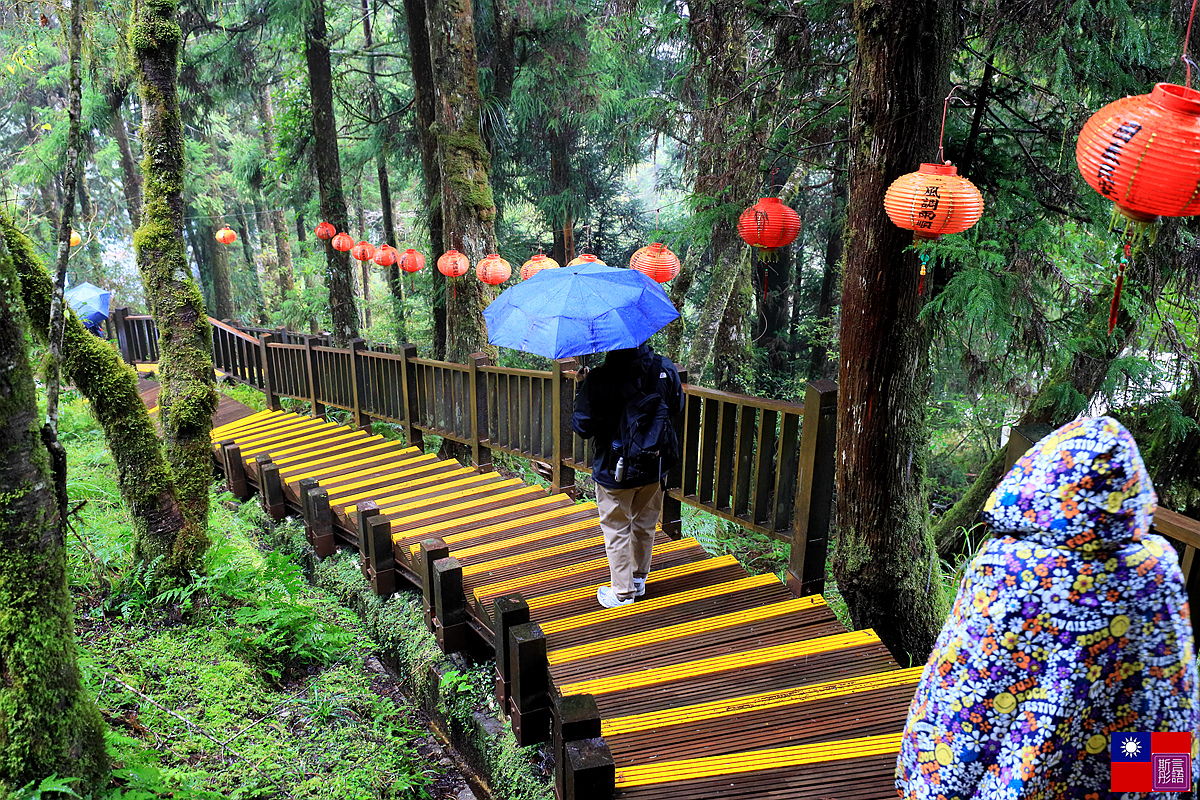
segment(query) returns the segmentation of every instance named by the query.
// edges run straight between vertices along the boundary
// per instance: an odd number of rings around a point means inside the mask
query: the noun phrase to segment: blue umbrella
[[[76,313],[89,329],[97,330],[109,314],[111,293],[88,282],[84,282],[66,291],[65,298],[68,304]]]
[[[617,349],[637,347],[680,315],[659,285],[637,270],[591,265],[541,270],[501,293],[484,312],[490,343],[556,359]]]

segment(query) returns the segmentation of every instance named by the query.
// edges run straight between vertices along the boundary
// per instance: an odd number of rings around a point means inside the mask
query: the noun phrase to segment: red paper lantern
[[[960,233],[976,224],[982,215],[984,204],[981,194],[969,180],[958,175],[955,167],[948,164],[922,163],[918,171],[898,177],[887,190],[884,201],[885,210],[892,222],[903,229],[913,230],[917,239],[936,239],[943,235]]]
[[[801,226],[800,215],[776,197],[762,198],[754,205],[742,212],[738,222],[738,234],[746,243],[759,249],[760,256],[766,256],[794,241],[799,233]]]
[[[662,243],[655,243],[635,251],[630,261],[630,267],[646,275],[659,283],[664,283],[676,277],[681,267],[678,257]]]
[[[70,246],[73,247],[78,246],[82,240],[80,234],[74,230],[72,230],[70,236]]]
[[[489,254],[479,262],[476,268],[477,277],[486,284],[496,286],[511,278],[511,264],[497,254]]]
[[[589,253],[584,253],[567,263],[567,267],[582,265],[592,265],[607,266],[607,264],[594,255]]]
[[[321,240],[326,241],[334,237],[337,232],[335,227],[331,223],[323,222],[316,227],[315,232],[316,237]]]
[[[237,235],[232,229],[226,226],[218,230],[215,235],[216,240],[221,243],[227,245],[232,243],[237,240]]]
[[[421,270],[425,265],[425,257],[419,252],[414,249],[410,248],[405,250],[400,258],[399,263],[402,270],[408,273],[414,273]]]
[[[395,248],[385,243],[379,247],[374,256],[375,264],[385,267],[389,267],[397,264],[399,256]]]
[[[347,234],[343,232],[333,237],[331,244],[334,249],[343,252],[349,251],[354,245],[353,239]]]
[[[1081,173],[1091,187],[1114,202],[1118,211],[1137,222],[1152,222],[1160,216],[1190,216],[1200,213],[1200,92],[1179,85],[1158,83],[1150,94],[1127,97],[1106,105],[1090,117],[1083,127],[1077,141],[1076,158]]]
[[[525,280],[544,269],[560,268],[559,262],[539,252],[523,264],[519,273],[521,280]]]
[[[470,265],[469,260],[466,255],[461,253],[453,248],[442,255],[437,262],[437,268],[440,273],[448,277],[460,277],[466,274],[470,269]]]
[[[353,258],[360,261],[366,261],[372,259],[375,254],[375,247],[366,241],[359,241],[350,251]]]

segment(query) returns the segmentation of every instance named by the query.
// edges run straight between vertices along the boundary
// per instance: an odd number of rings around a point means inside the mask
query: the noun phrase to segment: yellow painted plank
[[[528,533],[518,536],[497,540],[459,549],[451,547],[451,554],[458,559],[471,558],[500,550],[506,550],[526,544],[552,538],[598,526],[598,521],[595,517],[568,523],[561,523],[554,527]],[[489,526],[503,530],[519,525],[529,524],[533,517],[525,517],[514,521],[513,525]],[[527,552],[527,556],[534,555]]]
[[[482,482],[499,477],[497,472],[479,473],[470,468],[464,467],[454,471],[452,480],[447,480],[436,488],[442,490],[458,488],[462,491]],[[381,510],[387,505],[394,508],[407,507],[414,503],[413,492],[407,491],[397,491],[394,486],[384,489],[388,494],[375,500]],[[418,495],[429,494],[429,491],[420,491]],[[453,494],[444,499],[453,499]],[[520,479],[508,479],[513,482]],[[432,502],[442,502],[440,499]]]
[[[243,446],[241,451],[244,457],[280,448],[287,448],[290,453],[298,446],[303,444],[311,446],[312,444],[329,437],[335,426],[324,424],[319,426],[303,430],[289,431],[248,446]]]
[[[612,736],[662,728],[740,714],[794,705],[848,695],[917,684],[924,667],[905,669],[802,686],[780,691],[774,691],[617,718],[602,720],[602,736]]]
[[[411,494],[414,489],[426,488],[440,480],[448,481],[469,476],[473,479],[478,479],[478,475],[472,468],[460,467],[449,471],[432,475],[419,476],[398,484],[392,484],[381,489],[377,486],[373,487],[369,485],[365,488],[358,488],[352,494],[340,496],[333,498],[335,503],[353,505],[362,500],[377,497],[381,491],[400,494],[392,494],[387,500],[391,502],[405,494]],[[376,500],[378,506],[380,501]]]
[[[809,596],[702,619],[690,621],[653,630],[551,651],[547,655],[550,665],[567,663],[604,654],[612,653],[714,631],[757,622],[825,605],[824,599],[819,596]]]
[[[338,457],[331,458],[311,464],[299,464],[280,469],[281,476],[288,480],[297,480],[308,477],[324,478],[334,474],[341,479],[379,471],[387,466],[380,466],[381,457],[388,455],[397,457],[397,466],[428,460],[437,460],[433,455],[410,458],[405,456],[417,451],[416,447],[411,447],[389,451],[389,445],[395,445],[392,441],[385,440],[379,444],[363,449],[354,461],[337,464],[332,464]],[[350,473],[344,472],[365,466],[371,465],[355,472]]]
[[[264,420],[272,412],[263,410],[256,412],[243,418],[212,429],[211,434],[213,438],[222,437],[228,432],[232,432],[246,428]]]
[[[282,442],[294,441],[296,437],[306,436],[316,432],[323,432],[329,429],[329,424],[316,420],[305,422],[272,428],[269,432],[237,441],[244,455],[249,449],[260,449],[264,446],[268,446]]]
[[[620,789],[721,776],[787,768],[898,753],[903,732],[897,732],[869,737],[742,752],[684,760],[641,764],[617,770],[615,785]]]
[[[432,455],[421,455],[413,457],[398,457],[413,453],[417,448],[406,448],[402,450],[389,452],[381,446],[362,451],[370,456],[343,464],[320,467],[316,464],[310,473],[295,476],[296,480],[303,477],[333,478],[345,482],[329,488],[331,497],[374,485],[389,477],[419,474],[435,467],[441,463]]]
[[[526,516],[518,520],[500,523],[471,531],[453,535],[445,538],[446,543],[450,545],[467,540],[507,530],[517,525],[525,525],[558,518],[572,514],[579,511],[592,511],[596,509],[596,503],[583,503],[556,507],[542,513]],[[547,496],[547,500],[554,499]],[[516,539],[511,541],[516,544]]]
[[[515,577],[507,580],[481,586],[472,590],[477,601],[483,598],[505,594],[522,588],[584,572],[608,567],[607,558],[600,558],[539,573]],[[671,541],[654,549],[656,553],[665,554],[699,546],[693,538],[686,537],[676,541]],[[632,605],[640,605],[643,603],[636,603]]]
[[[518,501],[531,495],[544,496],[544,490],[536,486],[526,486],[522,485],[515,489],[480,499],[471,499],[467,502],[413,514],[406,514],[403,522],[418,522],[440,516],[456,516],[484,503],[491,503],[511,500]],[[397,543],[410,539],[413,531],[418,529],[401,530],[393,534],[393,541]]]
[[[559,686],[561,695],[587,693],[595,695],[621,691],[772,663],[879,642],[873,630],[860,630],[749,651],[722,655],[674,665],[591,679]]]
[[[525,486],[520,479],[514,478],[506,480],[472,486],[454,492],[444,493],[433,498],[427,497],[425,492],[418,494],[422,499],[413,499],[406,502],[383,509],[383,513],[389,515],[404,514],[410,511],[421,509],[432,503],[442,503],[466,499],[509,488]],[[495,477],[497,473],[487,473],[484,477]],[[402,499],[402,497],[388,498],[392,501]],[[481,501],[486,502],[493,498],[488,498]],[[436,509],[442,511],[445,509]]]
[[[335,432],[330,434],[321,443],[328,442],[328,446],[318,450],[311,450],[311,445],[302,445],[272,453],[273,461],[278,465],[308,462],[328,453],[355,443],[367,445],[373,442],[384,442],[383,437],[378,435],[369,435],[362,431],[352,431],[348,433]]]
[[[452,524],[457,527],[485,521],[494,518],[498,514],[521,513],[545,507],[551,504],[561,504],[561,495],[540,497],[528,502],[507,507],[501,512],[493,510],[455,519]],[[477,537],[495,529],[502,530],[511,525],[526,524],[535,518],[530,516],[520,518],[509,523],[502,523],[482,529],[473,529],[447,537],[441,537],[448,543]],[[407,531],[404,538],[416,537],[418,542],[409,546],[414,555],[420,547],[419,541],[430,536],[438,536],[445,523],[439,523]],[[554,505],[554,508],[575,509],[574,504],[569,503],[565,505]]]
[[[328,424],[324,420],[291,414],[287,414],[270,419],[263,425],[241,433],[237,436],[241,443],[249,443],[265,437],[291,430],[310,428],[314,426]]]
[[[774,574],[769,573],[761,575],[743,578],[737,580],[655,598],[643,600],[633,604],[604,609],[579,615],[549,621],[541,625],[543,632],[547,635],[642,613],[657,611],[668,607],[736,592],[772,585],[779,585],[780,581]]]
[[[698,573],[739,564],[733,555],[723,555],[718,557],[705,559],[652,572],[648,578],[647,586],[652,587],[672,578]],[[531,610],[559,605],[594,596],[600,584],[590,585],[529,599],[526,603]]]
[[[537,551],[510,555],[491,561],[483,561],[479,564],[470,564],[462,568],[462,576],[477,575],[482,572],[490,572],[527,561],[534,561],[577,551],[586,551],[586,548],[604,545],[604,534],[572,542],[568,542],[552,547],[545,547]],[[583,519],[583,522],[575,522],[537,535],[543,537],[548,533],[555,534],[570,534],[590,528],[600,528],[600,519]],[[504,548],[506,542],[493,542],[492,545],[483,545],[493,551]],[[457,558],[458,553],[450,553]]]

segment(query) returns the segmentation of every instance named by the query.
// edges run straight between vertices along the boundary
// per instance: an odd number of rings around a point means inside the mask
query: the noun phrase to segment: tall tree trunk
[[[670,298],[673,304],[680,313],[680,317],[666,327],[667,341],[665,355],[678,364],[682,361],[685,327],[684,309],[687,295],[695,279],[705,252],[705,243],[692,239],[681,263],[681,270],[671,284]],[[689,374],[689,379],[699,383],[701,375],[693,378]]]
[[[917,665],[927,658],[948,609],[940,590],[941,574],[927,519],[926,475],[929,329],[917,320],[920,304],[916,258],[908,249],[913,235],[893,225],[884,213],[883,196],[891,182],[933,154],[941,99],[945,93],[953,35],[949,0],[855,0],[854,14],[859,53],[851,85],[851,137],[849,235],[842,303],[838,417],[838,538],[834,555],[834,573],[856,628],[873,628],[897,658]]]
[[[433,88],[433,70],[426,15],[426,0],[404,0],[405,17],[409,39],[416,111],[417,129],[421,158],[426,210],[430,235],[430,255],[428,262],[431,290],[432,333],[434,358],[443,359],[446,352],[446,279],[434,268],[435,260],[446,250],[441,202],[441,177],[437,154],[437,139],[433,131],[435,119],[435,102]]]
[[[103,263],[99,237],[94,229],[97,216],[97,212],[93,204],[86,176],[88,163],[94,163],[94,143],[90,134],[86,132],[83,138],[83,147],[85,158],[81,161],[77,185],[78,201],[81,220],[80,229],[85,235],[87,254],[86,269],[75,268],[75,272],[85,274],[94,282],[102,281]]]
[[[204,223],[205,218],[196,216],[194,207],[187,206],[188,217],[194,217],[194,219],[184,219],[184,232],[195,259],[203,298],[206,308],[213,305],[213,291],[211,271],[211,256],[210,251],[215,243],[214,232],[212,228]]]
[[[832,379],[836,377],[837,365],[829,359],[826,343],[833,322],[837,279],[844,251],[847,184],[845,166],[845,151],[841,150],[835,160],[833,181],[830,198],[830,216],[827,227],[824,267],[816,314],[817,318],[816,333],[812,342],[809,375],[810,380],[823,378]]]
[[[751,248],[744,248],[738,260],[737,274],[719,326],[714,347],[714,387],[722,391],[743,393],[748,391],[752,360],[751,343],[746,323],[752,312],[755,301],[753,285],[750,278],[751,262]]]
[[[702,198],[699,209],[724,208],[715,221],[710,239],[712,282],[703,304],[686,362],[691,381],[699,383],[712,354],[718,330],[737,279],[743,245],[736,235],[737,206],[748,200],[758,179],[753,166],[758,153],[756,132],[734,132],[752,113],[752,94],[742,88],[747,52],[747,15],[743,0],[701,0],[689,3],[689,37],[695,56],[696,69],[704,87],[704,107],[695,112],[699,135],[695,196]]]
[[[363,325],[364,329],[369,327],[371,323],[370,298],[370,260],[359,261],[361,293],[363,308]],[[365,211],[362,185],[364,176],[360,175],[355,182],[354,203],[358,234],[358,241],[366,241],[365,218]]]
[[[129,36],[143,106],[144,192],[142,223],[134,238],[138,265],[159,333],[161,359],[159,404],[167,456],[175,476],[180,503],[191,524],[175,539],[170,560],[175,572],[197,567],[208,544],[207,531],[208,500],[212,474],[210,431],[217,402],[213,381],[210,328],[197,284],[191,279],[182,237],[184,153],[177,92],[178,53],[182,34],[175,19],[177,6],[174,0],[134,0]],[[145,549],[138,555],[148,559],[160,554]]]
[[[293,265],[289,237],[283,208],[284,194],[281,180],[276,172],[273,188],[267,192],[267,201],[270,207],[269,220],[273,232],[277,262],[277,288],[280,305],[287,299],[287,295],[294,290]],[[273,165],[276,157],[272,104],[269,86],[260,86],[256,96],[261,135],[264,145],[264,153],[267,161]]]
[[[565,129],[560,129],[557,133],[552,135],[550,143],[550,196],[562,199],[562,213],[552,217],[553,232],[552,257],[561,265],[565,265],[577,256],[574,232],[573,196],[571,190],[571,168],[570,163],[571,145],[575,138],[574,133]]]
[[[492,21],[495,40],[492,55],[492,71],[494,84],[492,94],[501,105],[507,106],[510,100],[515,76],[515,27],[513,15],[509,0],[492,0]]]
[[[473,265],[495,249],[494,221],[496,213],[489,176],[490,159],[479,130],[481,101],[478,80],[471,0],[461,0],[455,4],[437,2],[426,4],[426,21],[434,79],[433,86],[439,172],[441,177],[441,204],[445,245],[463,252]],[[471,353],[489,348],[482,312],[487,302],[483,283],[471,277],[453,279],[447,301],[447,359],[464,363]]]
[[[208,243],[212,257],[210,265],[213,285],[213,297],[212,314],[216,319],[224,320],[232,317],[234,312],[229,246],[215,241],[214,237],[214,241]]]
[[[52,774],[83,779],[74,788],[86,794],[106,782],[109,770],[103,723],[94,702],[82,684],[73,629],[73,607],[66,576],[65,520],[57,508],[49,457],[43,444],[33,374],[26,351],[26,316],[21,298],[21,284],[4,241],[0,236],[0,677],[0,794],[7,796]]]
[[[123,110],[128,91],[128,80],[113,81],[105,95],[109,109],[112,133],[120,155],[119,161],[122,175],[122,186],[131,227],[135,231],[139,227],[142,202],[142,189],[141,176],[136,167],[137,161],[134,156],[129,142]]]
[[[340,231],[349,230],[347,210],[343,191],[336,123],[334,112],[330,57],[323,0],[306,3],[305,36],[305,53],[311,90],[314,143],[314,161],[319,187],[322,218]],[[326,280],[329,292],[333,339],[336,345],[344,347],[350,340],[358,336],[358,315],[353,290],[353,276],[349,254],[326,246]]]

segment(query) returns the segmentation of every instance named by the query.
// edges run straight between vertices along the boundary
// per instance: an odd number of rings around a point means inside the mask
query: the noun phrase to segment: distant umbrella
[[[94,332],[99,331],[104,320],[108,318],[110,306],[111,293],[88,282],[84,282],[66,291],[64,296],[68,305],[72,308],[88,328]]]

